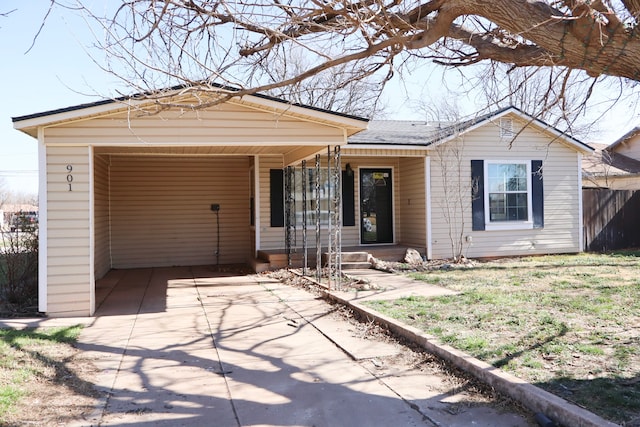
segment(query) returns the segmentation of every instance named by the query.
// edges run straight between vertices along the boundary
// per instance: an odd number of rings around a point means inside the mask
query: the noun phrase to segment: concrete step
[[[368,262],[369,253],[367,252],[343,252],[342,251],[341,258],[343,262]]]
[[[372,267],[371,263],[367,262],[342,262],[341,266],[342,270],[366,269],[370,269]]]
[[[259,273],[264,272],[270,270],[271,266],[271,264],[267,261],[260,259],[254,259],[256,258],[249,260],[249,264],[252,269],[257,273]]]
[[[341,252],[341,259],[343,263],[348,262],[361,262],[363,263],[368,262],[368,258],[369,256],[368,252]],[[322,254],[322,260],[323,264],[326,264],[329,256],[326,252]]]

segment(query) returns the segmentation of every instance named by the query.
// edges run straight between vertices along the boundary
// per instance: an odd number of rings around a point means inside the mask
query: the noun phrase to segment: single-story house
[[[159,108],[153,100],[131,98],[105,101],[13,118],[14,127],[38,139],[40,174],[40,226],[39,309],[51,316],[92,315],[95,309],[95,282],[111,269],[212,264],[249,263],[264,253],[284,251],[285,241],[299,247],[303,211],[309,245],[314,246],[316,223],[324,240],[332,192],[325,172],[316,181],[312,166],[319,153],[323,171],[338,146],[342,178],[341,246],[363,248],[384,245],[403,245],[415,248],[428,258],[451,258],[457,243],[467,257],[485,257],[581,251],[581,157],[593,149],[512,107],[456,125],[400,121],[373,121],[289,103],[262,95],[238,97],[203,109]],[[309,162],[304,186],[310,188],[309,209],[301,209],[302,161]],[[293,165],[294,185],[285,186],[282,172]],[[299,207],[285,222],[283,203]],[[286,234],[293,222],[295,239]]]
[[[583,164],[583,188],[605,188],[615,190],[640,190],[640,127],[636,127],[610,144],[589,144],[596,150],[589,156],[585,156]]]

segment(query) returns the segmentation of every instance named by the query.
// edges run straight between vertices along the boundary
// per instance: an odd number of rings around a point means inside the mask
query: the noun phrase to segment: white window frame
[[[533,229],[532,193],[531,172],[531,160],[485,160],[484,165],[484,193],[485,225],[485,230],[514,230]],[[489,197],[489,173],[490,165],[498,164],[523,164],[526,166],[527,188],[527,221],[491,221]]]

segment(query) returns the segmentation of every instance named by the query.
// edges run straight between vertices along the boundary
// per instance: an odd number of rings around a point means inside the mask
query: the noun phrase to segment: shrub
[[[38,225],[28,228],[2,232],[2,239],[0,243],[0,311],[10,314],[32,313],[37,311],[38,273]]]

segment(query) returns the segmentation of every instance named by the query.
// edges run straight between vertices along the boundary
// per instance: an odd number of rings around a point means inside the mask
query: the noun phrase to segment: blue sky
[[[37,194],[37,171],[38,165],[36,140],[13,129],[11,117],[20,116],[93,101],[131,91],[114,77],[102,71],[90,58],[87,49],[94,37],[84,20],[70,11],[56,9],[49,18],[33,48],[27,53],[45,15],[50,2],[46,0],[3,0],[0,6],[0,13],[17,9],[6,17],[0,17],[0,55],[1,60],[0,75],[3,86],[3,101],[0,105],[0,177],[4,179],[13,191]],[[387,118],[408,119],[423,119],[412,103],[406,99],[405,93],[436,98],[442,86],[442,69],[425,66],[403,74],[403,81],[398,76],[386,87],[383,97],[389,105]],[[638,116],[629,117],[628,106],[621,105],[618,112],[613,112],[605,118],[607,131],[592,139],[611,141],[638,123]],[[86,4],[107,4],[106,0],[87,0]],[[451,71],[446,73],[448,80],[458,73]],[[100,57],[100,52],[90,51],[94,57]],[[459,105],[469,104],[467,100],[461,99]]]

